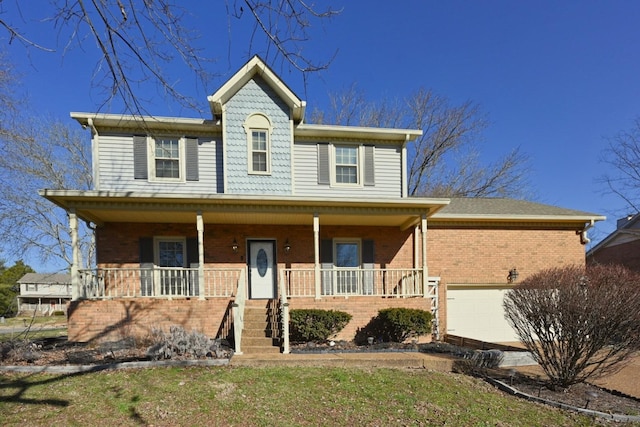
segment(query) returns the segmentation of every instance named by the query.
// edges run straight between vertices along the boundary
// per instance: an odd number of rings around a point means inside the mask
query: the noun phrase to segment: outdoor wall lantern
[[[236,253],[238,252],[239,247],[237,242],[235,238],[234,239],[231,247],[233,252]]]
[[[509,270],[509,272],[507,278],[509,283],[514,283],[517,281],[519,274],[516,268],[514,267],[513,269]]]
[[[291,249],[291,246],[289,242],[288,238],[287,238],[284,245],[284,249],[285,253],[289,253]]]

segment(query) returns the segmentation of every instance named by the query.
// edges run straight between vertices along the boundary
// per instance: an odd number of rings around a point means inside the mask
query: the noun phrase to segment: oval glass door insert
[[[268,259],[267,254],[264,249],[260,249],[257,254],[256,261],[258,273],[259,273],[260,277],[264,277],[266,274],[268,266]]]

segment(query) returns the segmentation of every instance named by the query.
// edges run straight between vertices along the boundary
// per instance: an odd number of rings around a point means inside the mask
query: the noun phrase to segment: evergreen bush
[[[409,338],[421,336],[432,332],[432,316],[431,312],[423,310],[406,308],[388,308],[379,311],[376,323],[380,329],[379,333],[384,341],[403,342]]]
[[[289,321],[290,329],[290,339],[294,342],[320,342],[325,340],[341,331],[348,323],[352,318],[351,314],[345,312],[332,310],[310,309],[295,309],[290,311],[290,317]]]

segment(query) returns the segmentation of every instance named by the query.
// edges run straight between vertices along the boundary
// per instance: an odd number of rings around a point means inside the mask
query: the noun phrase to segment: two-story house
[[[354,316],[338,338],[350,339],[384,307],[408,307],[430,310],[435,314],[434,334],[446,334],[448,325],[447,298],[458,290],[451,311],[471,326],[503,333],[504,321],[494,310],[501,310],[501,294],[514,283],[515,273],[508,282],[508,272],[517,268],[521,278],[544,267],[583,262],[585,230],[603,216],[516,200],[419,198],[407,196],[407,145],[422,133],[418,130],[306,124],[304,118],[306,104],[258,57],[254,57],[208,99],[212,114],[211,120],[84,113],[72,113],[72,118],[91,130],[95,189],[91,191],[43,190],[40,194],[68,211],[73,236],[80,219],[96,225],[97,269],[89,271],[72,270],[74,297],[69,309],[69,339],[81,341],[147,334],[155,327],[164,328],[174,324],[215,336],[228,336],[232,330],[237,351],[262,351],[260,340],[288,349],[286,318],[289,308],[317,308],[345,310]],[[258,338],[245,323],[257,317],[262,321]],[[502,339],[498,332],[489,338]]]
[[[23,314],[34,313],[38,315],[50,315],[56,312],[66,312],[67,304],[71,299],[72,295],[71,288],[71,276],[68,274],[62,274],[58,273],[52,274],[27,273],[17,281],[20,287],[20,293],[17,298],[18,306],[18,313]]]

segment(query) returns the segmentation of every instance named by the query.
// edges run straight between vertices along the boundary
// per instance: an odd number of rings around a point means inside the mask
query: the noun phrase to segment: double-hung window
[[[359,172],[358,168],[359,164],[358,146],[339,146],[335,146],[335,182],[339,184],[359,184]]]
[[[264,173],[268,172],[268,134],[267,130],[259,130],[253,129],[251,132],[251,157],[252,167],[251,171],[255,173]]]
[[[358,187],[375,186],[375,149],[374,145],[352,144],[318,143],[318,184],[335,186],[340,187]]]
[[[200,143],[197,137],[163,136],[152,136],[134,135],[133,142],[134,179],[150,180],[158,182],[167,181],[175,182],[198,181],[199,177],[198,152]]]
[[[273,131],[273,127],[269,118],[264,113],[252,113],[245,121],[243,125],[247,136],[247,165],[249,174],[264,175],[269,175],[271,172],[271,157],[272,143],[271,138]]]
[[[161,137],[155,139],[155,177],[158,178],[181,179],[180,169],[180,142],[179,138]]]

